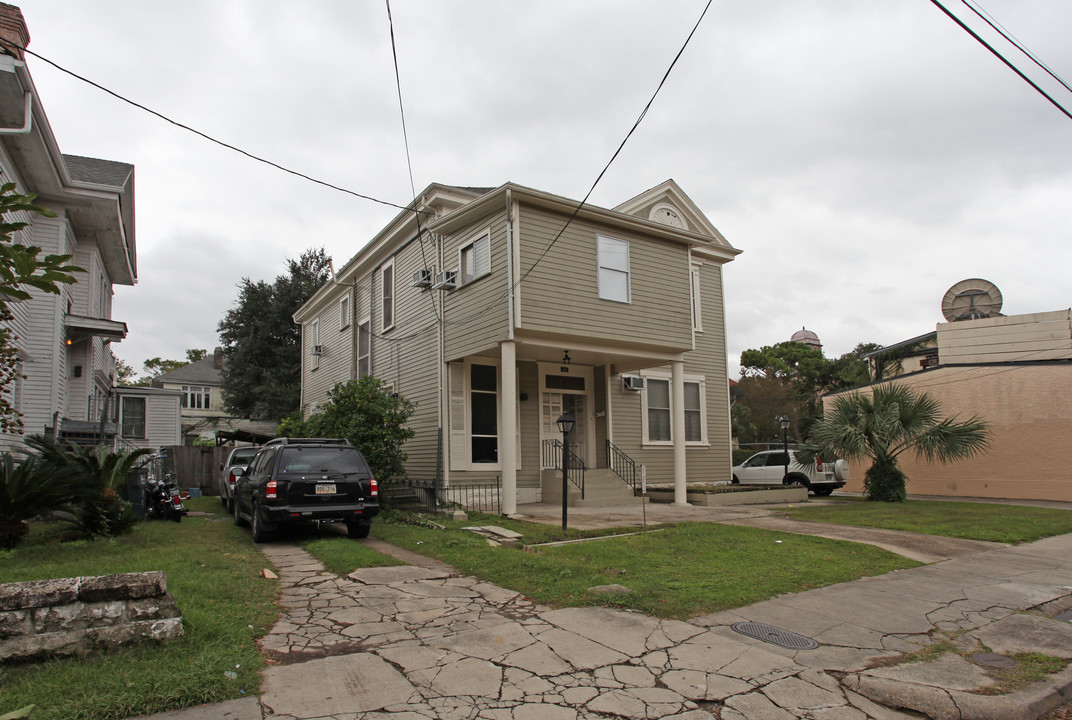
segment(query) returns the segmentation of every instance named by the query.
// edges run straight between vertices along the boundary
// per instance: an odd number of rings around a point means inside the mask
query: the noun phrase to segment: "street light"
[[[556,419],[556,423],[563,436],[561,461],[562,465],[562,528],[564,532],[567,528],[568,477],[568,459],[569,445],[568,438],[575,425],[575,419],[569,412],[565,412]]]
[[[788,475],[789,458],[788,451],[788,432],[791,422],[788,416],[784,415],[778,418],[783,434],[784,469],[783,480],[783,485]]]

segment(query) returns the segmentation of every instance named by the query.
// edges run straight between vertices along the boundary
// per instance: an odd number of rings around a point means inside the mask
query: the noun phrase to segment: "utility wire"
[[[1072,119],[1072,114],[1015,66],[999,52],[976,33],[937,0],[930,1],[969,34],[1018,75],[1066,116]]]
[[[510,289],[511,291],[529,276],[546,256],[558,241],[586,204],[591,195],[645,117],[675,66],[695,34],[713,1],[708,1],[689,34],[667,69],[651,97],[630,129],[610,159],[598,175],[588,191],[561,228],[556,235],[529,269],[525,271]]]
[[[408,173],[411,189],[411,195],[414,199],[412,203],[417,226],[417,235],[424,269],[430,267],[425,252],[424,232],[421,226],[421,214],[418,212],[412,162],[408,138],[401,85],[397,51],[390,0],[385,0],[387,13],[398,100]],[[435,316],[439,321],[440,317],[433,292],[428,295]],[[397,276],[393,279],[397,284]]]
[[[1030,51],[1013,35],[1008,31],[988,12],[976,3],[971,3],[966,0],[962,0],[963,4],[990,26],[1006,40],[1012,44],[1055,80],[1072,93],[1072,88],[1060,77],[1056,74],[1034,54]]]
[[[470,324],[491,310],[500,306],[502,300],[517,288],[535,269],[559,240],[584,207],[597,186],[645,117],[671,73],[698,29],[713,1],[708,0],[698,19],[662,77],[656,89],[625,137],[597,177],[584,197],[575,208],[552,240],[530,267],[517,280],[482,309],[458,320],[441,320],[443,325],[464,326]],[[436,328],[440,322],[436,322],[402,337],[377,336],[383,339],[399,342],[415,338]]]
[[[366,200],[403,210],[409,210],[410,207],[382,200],[338,186],[284,166],[217,139],[201,131],[170,118],[161,113],[128,98],[68,69],[37,53],[9,41],[0,39],[0,45],[26,53],[52,66],[58,70],[112,96],[121,101],[155,116],[173,125],[199,136],[204,139],[256,161],[322,186]],[[414,212],[424,212],[413,207]]]
[[[645,117],[678,61],[698,29],[713,1],[708,1],[695,24],[659,82],[657,87],[638,117],[610,159],[598,175],[585,196],[577,205],[555,236],[532,264],[510,287],[505,290],[484,308],[463,319],[455,321],[446,321],[445,324],[458,325],[465,325],[477,319],[499,305],[501,301],[516,289],[538,266],[560,239],[566,230],[578,216],[599,183]]]

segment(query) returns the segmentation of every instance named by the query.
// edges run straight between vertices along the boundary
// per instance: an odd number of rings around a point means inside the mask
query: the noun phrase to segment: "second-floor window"
[[[349,297],[343,297],[340,302],[340,329],[344,329],[350,326],[350,312]]]
[[[603,299],[626,303],[631,302],[630,285],[630,267],[629,246],[628,242],[603,236],[597,236],[598,272],[598,297]]]
[[[461,274],[460,280],[463,285],[490,273],[490,232],[485,234],[461,248],[461,260],[460,264]]]
[[[382,290],[382,329],[387,330],[394,326],[394,292],[395,288],[394,277],[394,267],[393,260],[382,268],[381,274]]]
[[[145,408],[146,402],[144,397],[123,397],[122,402],[122,436],[129,438],[145,438],[145,419],[146,415]]]
[[[183,408],[196,409],[211,409],[211,388],[207,386],[183,385],[181,403]]]

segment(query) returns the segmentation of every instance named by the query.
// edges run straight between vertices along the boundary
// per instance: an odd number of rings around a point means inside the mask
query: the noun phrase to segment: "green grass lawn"
[[[258,573],[269,564],[252,543],[247,532],[235,527],[214,497],[190,500],[190,509],[216,512],[215,517],[187,517],[180,523],[153,521],[139,524],[132,534],[109,540],[60,544],[54,540],[57,526],[36,525],[24,544],[12,551],[0,551],[0,582],[157,570],[166,572],[168,587],[182,613],[186,638],[163,645],[148,644],[80,659],[63,659],[14,667],[0,666],[0,715],[34,703],[33,720],[88,720],[119,719],[258,693],[263,661],[254,643],[278,617],[278,582],[262,579]]]
[[[403,547],[441,559],[467,573],[518,591],[537,602],[561,607],[597,605],[635,609],[658,617],[682,619],[746,605],[785,593],[791,593],[919,565],[913,561],[873,547],[835,540],[710,523],[684,523],[626,536],[559,546],[530,548],[490,547],[484,538],[460,528],[464,525],[499,525],[520,532],[526,545],[560,539],[609,534],[616,531],[569,531],[565,534],[555,526],[514,521],[506,518],[473,516],[465,524],[439,519],[445,530],[378,519],[372,530],[376,536]],[[588,592],[590,587],[617,583],[634,591],[625,596],[609,596]],[[631,532],[636,529],[620,529],[616,532]]]
[[[1049,508],[983,503],[913,500],[902,503],[871,502],[854,498],[839,498],[836,504],[805,504],[784,510],[784,514],[792,519],[899,530],[950,537],[1011,543],[1021,543],[1061,534],[1072,533],[1072,511]]]

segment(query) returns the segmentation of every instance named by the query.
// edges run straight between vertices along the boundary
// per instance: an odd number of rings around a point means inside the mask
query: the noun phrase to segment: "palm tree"
[[[916,457],[930,462],[949,463],[984,453],[989,447],[989,429],[986,422],[976,417],[958,423],[956,416],[942,419],[939,403],[925,392],[918,392],[902,384],[888,383],[875,386],[870,394],[856,392],[836,398],[826,415],[812,427],[806,452],[798,452],[798,459],[809,463],[816,455],[841,457],[851,460],[872,459],[872,465],[865,475],[865,491],[869,500],[903,502],[906,498],[905,475],[898,466],[897,458],[906,451],[914,451]]]

